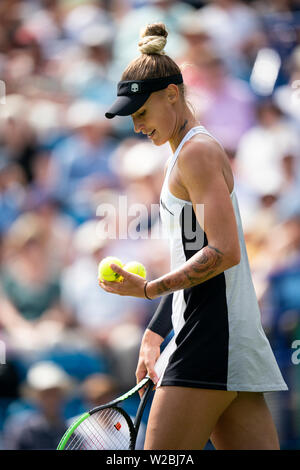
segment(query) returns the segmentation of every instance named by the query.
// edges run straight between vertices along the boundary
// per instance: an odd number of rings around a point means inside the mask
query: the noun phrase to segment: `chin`
[[[161,146],[168,142],[168,139],[164,139],[166,140],[160,140],[154,141],[154,140],[152,141],[155,146]]]

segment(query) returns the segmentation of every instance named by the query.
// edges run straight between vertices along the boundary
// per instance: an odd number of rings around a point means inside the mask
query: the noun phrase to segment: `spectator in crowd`
[[[26,196],[26,181],[24,173],[21,167],[17,163],[13,163],[8,160],[3,159],[0,163],[0,233],[5,233],[16,219],[22,212]]]
[[[193,66],[188,66],[182,71],[188,87],[188,94],[189,100],[193,102],[197,117],[202,124],[220,140],[230,156],[234,156],[240,139],[253,125],[255,121],[254,111],[255,109],[255,99],[248,83],[235,77],[230,74],[221,58],[211,49],[207,48],[192,61]]]
[[[71,135],[61,143],[57,145],[53,152],[52,157],[53,170],[56,176],[56,180],[52,189],[63,204],[65,208],[78,224],[94,216],[90,201],[93,193],[101,188],[110,187],[118,187],[118,182],[116,176],[110,167],[110,156],[116,147],[116,143],[112,137],[110,124],[106,123],[101,107],[90,101],[78,101],[71,105],[68,111],[68,123],[72,131]]]
[[[22,393],[23,399],[27,400],[31,405],[31,409],[24,410],[21,414],[11,415],[6,423],[4,431],[4,438],[5,448],[9,450],[55,450],[60,440],[67,428],[67,425],[63,414],[65,401],[71,390],[72,384],[70,377],[66,374],[64,370],[54,363],[45,361],[34,364],[28,371],[26,382],[22,388]]]
[[[279,163],[282,177],[282,183],[277,192],[271,191],[267,187],[265,192],[261,192],[257,200],[257,204],[254,210],[255,215],[246,225],[246,236],[248,253],[254,274],[255,280],[257,275],[256,268],[261,262],[263,268],[268,270],[272,268],[274,261],[277,265],[281,258],[273,257],[273,251],[270,257],[270,261],[266,264],[265,259],[266,254],[269,250],[269,244],[273,237],[272,233],[280,228],[284,228],[286,223],[292,218],[300,212],[300,190],[299,181],[300,173],[297,164],[297,159],[294,155],[288,154],[283,156]],[[279,240],[283,240],[285,237],[283,232],[279,231]],[[261,292],[257,284],[257,294],[260,298]],[[271,243],[272,251],[276,247]],[[268,280],[264,279],[264,285]]]
[[[84,29],[78,38],[79,44],[79,48],[78,59],[69,64],[67,72],[62,78],[64,85],[72,88],[76,94],[84,99],[94,100],[101,105],[108,105],[110,97],[114,96],[115,88],[115,82],[110,75],[110,69],[112,61],[112,53],[115,30],[113,26],[108,24],[102,25],[97,24]]]
[[[278,200],[275,207],[278,221],[283,222],[295,214],[300,213],[300,178],[299,157],[294,154],[288,154],[283,157],[282,162],[282,170],[284,177],[284,181],[281,188],[280,195],[278,196]]]
[[[277,105],[281,110],[284,113],[293,121],[294,121],[298,128],[300,127],[300,46],[297,46],[293,51],[287,63],[287,67],[289,70],[289,82],[276,88],[274,95],[274,100]]]
[[[75,224],[72,218],[62,211],[60,203],[53,194],[46,193],[35,188],[33,191],[28,190],[26,199],[24,204],[28,212],[33,213],[38,216],[40,224],[44,232],[45,252],[48,259],[49,269],[54,270],[59,273],[70,262],[71,254],[70,248]],[[44,165],[43,158],[39,158],[39,164]]]
[[[26,118],[28,103],[26,98],[18,94],[14,94],[6,97],[6,102],[4,106],[4,111],[1,116],[0,127],[0,161],[7,161],[12,164],[17,164],[21,167],[27,184],[32,181],[32,163],[36,150],[36,135],[34,130]]]
[[[282,85],[287,83],[289,74],[286,67],[288,61],[295,48],[299,44],[300,34],[300,18],[299,3],[295,0],[267,0],[258,3],[257,7],[262,25],[264,30],[268,46],[273,49],[278,53],[283,65],[280,70],[277,85]]]
[[[283,182],[282,159],[289,154],[294,155],[298,163],[299,160],[299,134],[293,125],[287,121],[283,114],[272,100],[264,100],[257,105],[257,112],[258,124],[247,131],[240,139],[236,155],[235,170],[238,178],[241,185],[253,191],[253,198],[257,198],[267,193],[276,195],[281,189]],[[253,216],[255,219],[255,212]]]
[[[168,50],[169,54],[178,57],[183,54],[185,47],[185,42],[179,32],[179,23],[182,16],[193,10],[191,6],[179,0],[151,0],[142,8],[130,9],[123,17],[121,22],[118,26],[118,30],[114,42],[112,72],[114,77],[120,76],[125,65],[136,56],[136,39],[139,35],[140,30],[146,23],[159,20],[164,22],[168,28],[172,29],[172,37],[168,43]]]
[[[91,374],[84,380],[80,386],[80,392],[82,399],[84,410],[88,410],[100,405],[105,404],[111,401],[117,397],[120,390],[118,384],[114,378],[108,374]]]
[[[253,7],[246,2],[238,0],[212,0],[199,9],[196,14],[200,17],[202,22],[210,33],[215,47],[228,69],[234,76],[247,80],[249,77],[255,54],[260,47],[265,44],[265,35],[257,12]]]
[[[18,218],[10,228],[5,239],[4,258],[1,273],[1,287],[3,294],[0,311],[1,319],[1,325],[8,337],[8,342],[18,350],[27,349],[44,348],[52,342],[68,320],[60,304],[60,290],[58,273],[51,268],[46,247],[43,226],[37,214],[27,213]]]

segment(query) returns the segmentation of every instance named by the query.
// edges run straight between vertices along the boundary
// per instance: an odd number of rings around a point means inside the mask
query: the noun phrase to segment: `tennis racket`
[[[151,391],[154,385],[151,379],[147,376],[134,387],[126,393],[112,401],[108,403],[94,408],[78,417],[67,430],[63,436],[56,450],[134,450],[137,438],[142,415]],[[119,405],[143,388],[146,387],[145,391],[141,399],[134,421]],[[160,378],[168,362],[169,356],[173,352],[175,343],[173,337],[158,359],[155,365],[155,371]]]
[[[129,391],[116,399],[106,404],[96,407],[80,416],[67,430],[63,436],[56,450],[134,450],[136,443],[139,428],[142,416],[147,400],[154,385],[150,378],[146,377]],[[140,402],[134,422],[125,410],[117,406],[139,391],[143,386],[147,386]]]

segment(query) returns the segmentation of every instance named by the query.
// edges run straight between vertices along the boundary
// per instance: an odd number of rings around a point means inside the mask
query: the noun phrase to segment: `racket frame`
[[[80,425],[83,422],[88,418],[99,411],[109,408],[114,408],[123,415],[127,422],[130,433],[130,450],[134,450],[138,432],[143,412],[149,395],[152,389],[153,383],[149,377],[145,377],[134,387],[127,392],[116,399],[104,405],[98,406],[89,411],[84,413],[76,419],[66,431],[62,437],[58,445],[57,450],[64,450],[69,439]],[[143,395],[138,408],[135,419],[134,424],[126,411],[116,405],[121,403],[130,397],[146,385],[148,386]]]

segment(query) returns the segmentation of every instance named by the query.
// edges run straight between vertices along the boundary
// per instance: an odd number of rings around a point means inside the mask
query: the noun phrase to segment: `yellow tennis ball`
[[[144,278],[146,278],[146,270],[144,266],[140,263],[136,261],[132,261],[127,263],[126,263],[123,269],[129,272],[140,276]]]
[[[123,267],[123,263],[118,258],[110,256],[103,259],[102,260],[99,264],[98,269],[98,279],[100,280],[113,281],[119,281],[120,276],[121,277],[118,273],[114,272],[110,266],[111,264],[115,264],[120,266],[121,268]]]

